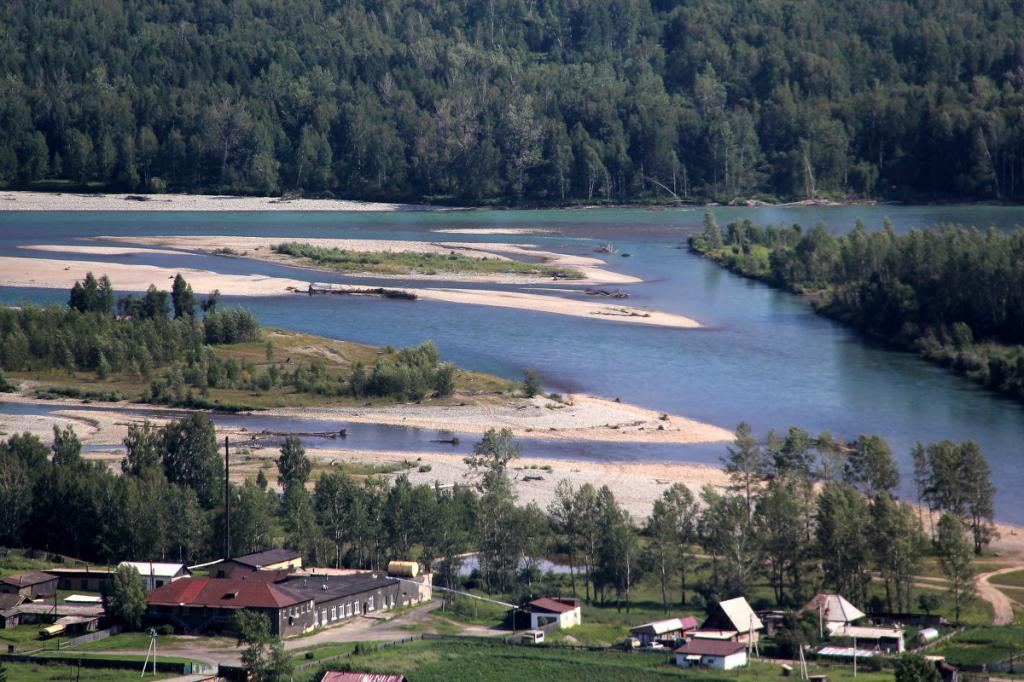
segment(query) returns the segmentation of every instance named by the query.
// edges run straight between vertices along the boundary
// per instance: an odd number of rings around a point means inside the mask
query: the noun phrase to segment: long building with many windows
[[[186,633],[209,633],[233,630],[235,613],[243,608],[267,614],[273,635],[288,637],[364,614],[394,608],[401,601],[399,580],[375,573],[325,574],[310,573],[283,576],[274,572],[256,572],[229,578],[183,578],[151,591],[148,600],[147,620],[154,624],[171,624],[179,631]]]

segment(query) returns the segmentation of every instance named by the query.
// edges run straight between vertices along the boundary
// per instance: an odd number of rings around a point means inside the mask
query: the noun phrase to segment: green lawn
[[[19,652],[24,651],[30,651],[42,648],[49,649],[56,649],[58,644],[58,638],[44,639],[39,638],[39,632],[43,625],[35,624],[31,625],[21,625],[11,628],[0,630],[0,648],[6,651],[8,645],[13,644]],[[67,641],[62,636],[59,641]]]
[[[119,634],[103,639],[75,646],[73,651],[99,651],[122,650],[147,650],[150,640],[148,633],[132,632]],[[200,646],[204,648],[230,648],[236,645],[235,639],[220,637],[196,637],[172,635],[170,636],[159,636],[157,640],[157,648],[158,652],[163,649],[183,649]]]
[[[1024,569],[996,576],[990,578],[989,582],[995,585],[1024,588]]]
[[[299,649],[293,650],[289,653],[294,657],[294,661],[297,665],[312,661],[317,661],[328,658],[349,653],[355,649],[356,643],[352,642],[345,642],[343,643],[306,647]],[[363,642],[364,646],[374,644],[370,642]]]
[[[75,666],[54,664],[44,665],[13,663],[6,663],[7,679],[11,682],[66,682],[71,679],[77,682],[137,682],[140,678],[140,672],[132,670],[121,670],[86,668],[79,669]],[[155,676],[147,675],[145,680],[160,680],[175,677],[171,673],[161,673]]]
[[[685,679],[724,682],[768,679],[779,676],[780,670],[775,665],[755,663],[751,668],[726,672],[712,671],[687,671],[676,667],[668,654],[575,651],[556,647],[542,646],[532,647],[480,642],[426,640],[395,647],[378,649],[337,662],[338,670],[350,665],[352,670],[383,673],[401,673],[418,682],[448,681],[454,679],[484,682],[491,680],[547,680],[551,679],[584,680],[588,682],[617,682],[623,680]],[[840,667],[825,669],[812,666],[811,672],[827,672],[830,681],[852,680],[852,670]],[[891,673],[867,673],[862,671],[857,678],[863,682],[891,681]],[[306,678],[312,681],[316,675],[314,671]]]
[[[136,661],[141,664],[146,658],[146,654],[110,654],[99,652],[80,651],[74,648],[73,650],[47,651],[40,653],[37,657],[46,658],[65,658],[71,661],[83,658],[106,661]],[[182,657],[166,656],[158,656],[157,660],[161,663],[189,663],[192,659]]]
[[[952,664],[976,664],[989,663],[1001,660],[1024,651],[1024,626],[1019,625],[1001,626],[988,625],[969,629],[936,649],[929,652],[938,655],[944,655]]]

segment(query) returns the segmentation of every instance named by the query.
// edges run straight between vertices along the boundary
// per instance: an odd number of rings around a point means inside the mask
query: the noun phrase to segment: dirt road
[[[994,612],[993,624],[998,625],[1006,625],[1012,623],[1014,619],[1014,614],[1011,600],[1006,594],[990,583],[992,577],[1021,570],[1022,566],[1010,566],[978,575],[976,581],[978,596],[991,604]]]

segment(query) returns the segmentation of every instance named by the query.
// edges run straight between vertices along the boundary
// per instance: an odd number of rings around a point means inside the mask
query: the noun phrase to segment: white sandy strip
[[[110,246],[93,246],[46,244],[38,245],[19,245],[19,249],[48,252],[67,253],[77,253],[93,255],[116,255],[149,254],[180,255],[180,252],[166,249],[128,246],[124,247]]]
[[[355,407],[283,408],[271,410],[265,413],[278,416],[331,419],[360,423],[387,424],[458,432],[481,433],[490,428],[510,427],[518,438],[635,443],[690,444],[732,441],[734,435],[730,432],[717,426],[674,415],[667,415],[637,406],[586,395],[569,395],[569,406],[538,397],[532,400],[516,399],[501,405],[424,406],[414,404],[385,407]]]
[[[565,478],[576,487],[589,483],[597,488],[607,485],[613,492],[617,501],[628,510],[637,523],[650,514],[653,503],[670,485],[677,482],[685,484],[696,493],[706,484],[721,488],[728,484],[728,476],[719,468],[701,464],[667,462],[663,463],[619,463],[587,461],[540,457],[523,457],[510,463],[509,474],[513,478],[519,505],[534,502],[544,510],[554,500],[556,485]],[[466,477],[469,472],[462,455],[439,453],[417,453],[386,451],[311,450],[307,452],[318,466],[328,466],[332,463],[353,462],[372,464],[389,464],[406,461],[416,461],[418,465],[430,464],[430,471],[420,472],[417,467],[404,470],[413,484],[470,485],[474,480]],[[276,458],[280,452],[273,450],[259,450],[254,453],[254,458]],[[247,474],[254,477],[258,465]],[[551,467],[550,473],[540,467]],[[528,476],[535,480],[523,480]]]
[[[209,253],[221,249],[231,249],[241,256],[295,265],[297,258],[272,252],[272,246],[288,241],[307,243],[315,247],[367,252],[458,254],[473,258],[487,258],[499,260],[510,260],[516,257],[539,258],[544,265],[575,269],[585,276],[580,280],[565,280],[577,284],[625,284],[641,282],[639,278],[607,270],[604,261],[595,257],[569,255],[534,249],[527,245],[500,243],[434,242],[377,239],[281,238],[222,236],[159,236],[143,237],[121,236],[103,236],[92,238],[98,241],[143,244],[149,246],[205,252]],[[365,273],[370,277],[386,279],[394,278],[468,282],[483,281],[510,283],[527,283],[550,282],[552,278],[506,273],[493,274],[479,273],[439,273],[435,275],[381,275],[377,273]],[[338,271],[327,266],[314,269],[330,272]]]
[[[430,230],[436,233],[461,234],[490,235],[512,235],[551,234],[556,232],[554,230],[542,228],[516,228],[511,227],[507,228],[441,228]]]
[[[425,299],[455,303],[480,304],[558,314],[569,314],[596,319],[608,319],[654,326],[694,329],[702,327],[699,322],[685,316],[637,307],[575,300],[529,293],[463,289],[409,289]]]
[[[176,274],[180,272],[188,281],[196,293],[206,294],[218,288],[223,294],[253,296],[282,295],[288,293],[287,287],[292,286],[305,291],[309,284],[304,281],[253,275],[224,274],[188,268],[172,269],[148,265],[33,258],[0,257],[0,286],[70,289],[76,281],[83,279],[88,271],[98,276],[105,274],[109,276],[115,289],[123,291],[144,291],[153,283],[160,289],[169,290]]]
[[[146,265],[0,256],[0,286],[69,289],[88,272],[108,275],[117,291],[144,291],[151,283],[162,289],[169,289],[171,280],[180,272],[196,293],[205,294],[217,289],[226,294],[240,296],[270,296],[287,294],[290,290],[307,291],[309,282],[301,280],[253,275],[227,274],[187,268],[175,269]],[[475,290],[419,288],[402,288],[421,299],[466,304],[511,308],[571,316],[657,326],[693,329],[701,326],[698,322],[683,316],[640,308],[527,293]],[[338,285],[341,290],[359,291],[366,286]]]
[[[142,195],[136,194],[84,194],[5,191],[0,193],[0,211],[269,211],[373,211],[428,210],[428,206],[324,199],[283,199],[272,197],[249,197],[217,195],[159,194]],[[143,201],[126,198],[143,196],[147,199]]]

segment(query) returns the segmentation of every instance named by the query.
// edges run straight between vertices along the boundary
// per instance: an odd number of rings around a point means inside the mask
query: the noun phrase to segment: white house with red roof
[[[545,597],[529,602],[531,629],[540,629],[557,622],[559,629],[566,629],[581,624],[581,601],[577,598],[553,597]]]
[[[702,667],[721,670],[728,670],[746,665],[748,661],[747,654],[747,645],[741,642],[694,638],[674,651],[677,666],[685,668],[694,667]]]

